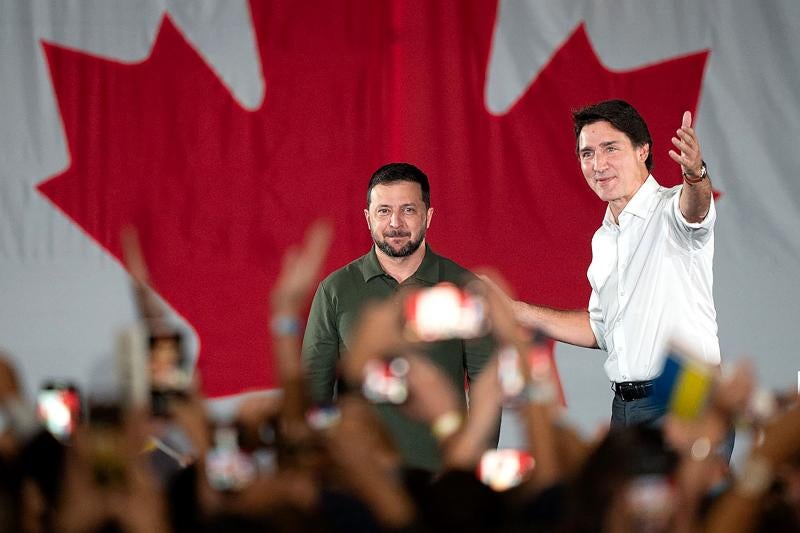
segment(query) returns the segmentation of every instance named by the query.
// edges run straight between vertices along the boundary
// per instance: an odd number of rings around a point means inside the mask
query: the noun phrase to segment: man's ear
[[[431,220],[434,213],[434,209],[432,207],[427,209],[427,218],[426,228],[427,230],[430,226]]]
[[[371,231],[371,226],[370,222],[369,213],[368,209],[364,209],[364,215],[367,222],[368,227]]]
[[[639,161],[643,163],[647,160],[650,152],[650,143],[645,143],[637,148],[637,153]]]

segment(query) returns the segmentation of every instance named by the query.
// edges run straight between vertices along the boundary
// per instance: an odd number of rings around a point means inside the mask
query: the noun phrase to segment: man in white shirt
[[[518,302],[514,303],[517,318],[524,324],[541,329],[556,340],[586,347],[600,348],[608,352],[605,369],[615,391],[611,423],[612,428],[639,423],[657,423],[665,408],[652,400],[653,379],[662,371],[664,352],[670,339],[677,338],[710,364],[719,364],[720,358],[715,309],[712,294],[713,230],[716,217],[710,181],[689,112],[684,113],[681,125],[672,141],[675,147],[668,155],[682,168],[684,184],[671,188],[661,187],[650,173],[652,166],[652,140],[646,123],[632,105],[620,100],[609,100],[581,109],[573,114],[578,158],[587,184],[608,206],[603,222],[592,239],[593,258],[587,274],[592,288],[588,309],[562,310]]]

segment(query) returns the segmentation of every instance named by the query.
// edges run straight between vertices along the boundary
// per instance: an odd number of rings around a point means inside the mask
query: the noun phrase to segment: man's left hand
[[[692,117],[691,112],[685,111],[683,115],[681,127],[677,131],[677,137],[672,137],[672,142],[675,147],[680,150],[680,154],[673,150],[669,150],[669,156],[676,162],[681,165],[682,174],[691,178],[696,178],[700,177],[703,160],[698,140],[695,131],[692,127]]]

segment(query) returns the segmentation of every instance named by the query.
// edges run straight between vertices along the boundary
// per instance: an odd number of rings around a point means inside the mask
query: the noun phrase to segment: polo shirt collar
[[[652,175],[648,175],[648,177],[627,204],[620,215],[627,213],[643,219],[647,217],[652,208],[653,203],[656,199],[656,194],[660,186]],[[614,222],[610,207],[608,205],[604,219],[604,225],[617,226]]]
[[[421,263],[417,270],[411,277],[430,284],[438,283],[440,271],[439,256],[433,252],[426,241],[425,248],[425,254]],[[377,257],[374,243],[361,266],[364,281],[366,282],[377,276],[387,275],[381,266]]]

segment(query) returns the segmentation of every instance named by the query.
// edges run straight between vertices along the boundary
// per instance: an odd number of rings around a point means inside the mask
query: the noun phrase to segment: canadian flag
[[[318,216],[335,221],[335,243],[326,267],[329,272],[367,251],[371,241],[362,216],[369,173],[386,161],[411,161],[429,174],[436,213],[428,238],[434,250],[470,268],[489,264],[501,270],[525,300],[563,307],[583,307],[588,300],[589,241],[605,209],[585,185],[575,158],[569,110],[610,96],[628,99],[641,111],[654,133],[655,175],[665,186],[679,182],[679,171],[666,155],[684,109],[694,111],[704,156],[719,194],[714,287],[723,358],[753,355],[766,385],[794,386],[799,308],[800,202],[796,141],[800,122],[799,5],[792,0],[749,3],[538,1],[317,0],[211,1],[184,0],[139,2],[99,1],[3,2],[0,16],[0,344],[14,356],[32,392],[45,377],[65,377],[84,382],[94,360],[113,351],[113,331],[135,319],[135,310],[121,256],[120,229],[136,226],[157,293],[193,335],[192,347],[205,391],[214,398],[277,385],[267,334],[267,296],[284,249]],[[609,416],[601,353],[557,345],[556,352],[568,403],[576,421],[590,425]]]

